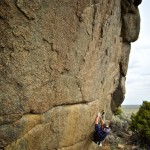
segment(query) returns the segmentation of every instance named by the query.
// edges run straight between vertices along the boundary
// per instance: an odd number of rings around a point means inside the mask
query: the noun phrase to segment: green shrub
[[[123,111],[122,111],[121,107],[118,107],[115,112],[114,114],[116,115],[120,115]]]
[[[146,101],[143,101],[143,103],[140,107],[137,113],[136,114],[132,114],[131,117],[130,129],[134,132],[133,133],[137,134],[139,136],[140,140],[146,144],[149,144],[150,142],[150,102]]]

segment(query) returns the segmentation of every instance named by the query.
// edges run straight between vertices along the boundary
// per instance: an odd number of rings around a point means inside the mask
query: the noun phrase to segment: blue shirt
[[[106,137],[108,134],[107,132],[103,131],[101,126],[99,124],[95,124],[95,130],[94,137],[94,141],[103,141]]]

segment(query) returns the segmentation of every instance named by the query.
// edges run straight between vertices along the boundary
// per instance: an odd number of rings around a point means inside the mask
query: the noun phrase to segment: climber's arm
[[[101,126],[103,126],[105,122],[104,122],[100,113],[99,113],[96,118],[95,123],[95,124],[99,124],[100,121]]]
[[[99,115],[98,115],[95,120],[95,124],[98,124],[100,119]]]
[[[105,123],[102,118],[101,116],[99,117],[101,126],[103,126]]]

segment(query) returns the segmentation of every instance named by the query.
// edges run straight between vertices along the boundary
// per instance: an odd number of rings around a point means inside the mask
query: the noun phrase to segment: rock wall
[[[0,44],[0,149],[13,150],[49,150],[58,149],[71,150],[90,149],[92,137],[91,136],[94,129],[94,122],[96,114],[103,109],[106,111],[107,117],[109,120],[113,111],[123,102],[125,91],[125,78],[127,71],[130,48],[130,42],[137,40],[140,26],[140,18],[138,8],[134,1],[120,0],[27,0],[0,0],[0,31],[1,35]]]

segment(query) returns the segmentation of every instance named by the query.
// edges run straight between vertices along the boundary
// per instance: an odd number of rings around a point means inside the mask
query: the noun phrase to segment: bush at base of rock
[[[137,136],[142,144],[148,144],[150,147],[150,102],[146,101],[144,101],[142,105],[143,106],[140,106],[139,110],[136,114],[132,114],[131,119],[130,128],[133,132],[136,136],[137,134]]]

